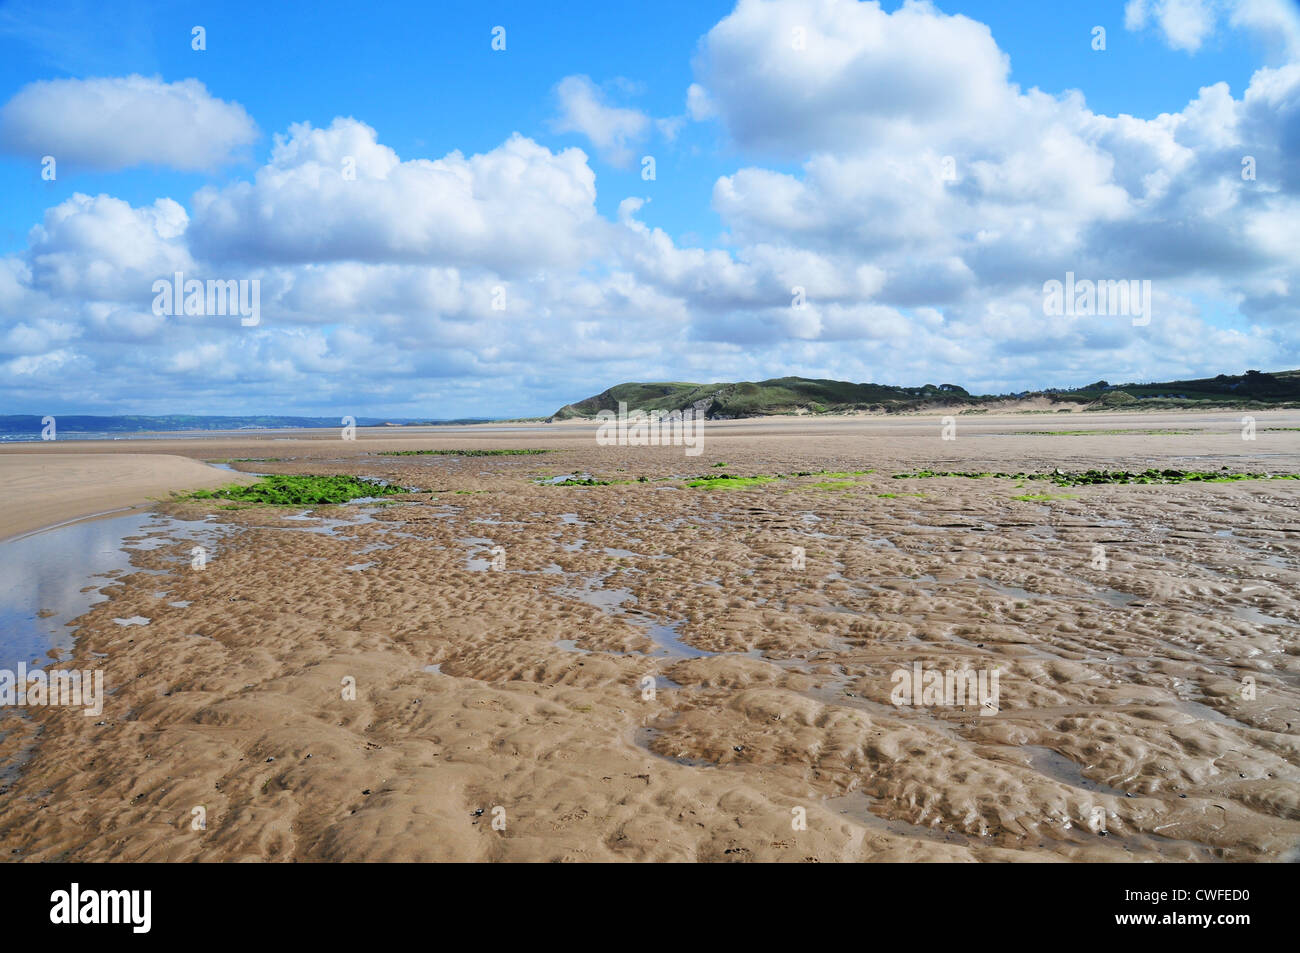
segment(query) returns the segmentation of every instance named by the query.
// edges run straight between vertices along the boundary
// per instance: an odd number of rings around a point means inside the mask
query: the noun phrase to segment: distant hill
[[[787,377],[755,382],[701,384],[685,382],[619,384],[595,396],[559,408],[552,420],[591,417],[604,410],[617,411],[620,401],[630,409],[672,411],[693,408],[714,419],[805,413],[902,412],[946,407],[995,406],[1039,397],[1058,404],[1081,405],[1086,410],[1185,408],[1257,408],[1300,406],[1300,370],[1267,373],[1251,370],[1242,375],[1225,375],[1199,380],[1113,385],[1103,380],[1083,387],[994,395],[972,395],[959,385],[947,384],[912,387]]]

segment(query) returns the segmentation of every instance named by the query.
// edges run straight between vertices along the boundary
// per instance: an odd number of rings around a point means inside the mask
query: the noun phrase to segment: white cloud
[[[78,193],[46,212],[43,223],[33,228],[29,238],[29,260],[31,288],[58,297],[72,297],[94,301],[146,301],[152,281],[179,271],[193,271],[194,264],[184,240],[189,218],[182,207],[172,199],[160,198],[152,206],[137,208],[109,195],[89,196]]]
[[[702,121],[713,118],[717,113],[716,107],[712,102],[703,86],[697,83],[691,83],[687,89],[686,104],[687,115],[693,120]]]
[[[58,162],[112,171],[142,165],[203,172],[233,160],[235,152],[255,141],[258,129],[241,105],[212,97],[200,81],[189,79],[168,84],[159,79],[133,75],[127,77],[38,81],[26,85],[0,109],[0,146],[8,153],[38,158],[51,154]]]
[[[1006,82],[1010,62],[994,41],[988,27],[965,17],[940,14],[927,3],[908,2],[892,15],[875,4],[844,0],[822,0],[816,4],[741,0],[735,10],[707,33],[695,62],[699,82],[687,90],[688,110],[698,120],[716,111],[738,146],[790,155],[804,155],[814,151],[853,147],[876,137],[914,145],[986,132],[989,120],[1004,114],[1013,95]]]
[[[595,147],[603,159],[619,167],[626,167],[634,158],[633,148],[646,138],[651,125],[650,117],[638,110],[610,105],[601,91],[588,76],[572,75],[566,77],[557,84],[555,91],[560,107],[560,116],[551,124],[555,132],[562,133],[573,132],[585,136]]]
[[[338,118],[325,130],[302,124],[291,126],[287,137],[277,136],[271,159],[250,182],[201,190],[194,198],[193,245],[201,257],[271,264],[326,261],[413,262],[467,266],[487,264],[502,270],[580,263],[590,251],[584,229],[595,217],[595,176],[579,148],[555,153],[518,134],[488,153],[466,157],[456,151],[438,160],[403,160],[377,141],[375,130],[357,120]]]
[[[38,319],[30,322],[21,321],[11,327],[0,339],[0,355],[19,355],[42,354],[50,351],[52,347],[60,346],[79,336],[81,330],[73,323],[42,319]]]
[[[1135,32],[1154,26],[1171,48],[1195,53],[1218,28],[1222,20],[1233,28],[1249,30],[1269,43],[1278,46],[1283,54],[1293,59],[1300,55],[1300,12],[1293,0],[1128,0],[1125,9],[1125,28]]]
[[[292,126],[250,178],[200,190],[186,208],[166,197],[136,207],[111,196],[77,195],[48,211],[23,253],[0,259],[0,357],[12,380],[0,379],[0,400],[59,394],[71,386],[120,410],[144,395],[176,395],[211,412],[308,408],[342,414],[374,407],[415,416],[542,411],[625,379],[751,379],[788,374],[905,383],[958,383],[980,389],[1279,367],[1300,355],[1299,166],[1291,158],[1300,117],[1300,63],[1260,69],[1236,99],[1225,83],[1208,84],[1184,109],[1149,119],[1094,113],[1079,92],[1053,95],[1009,83],[1005,57],[983,26],[914,2],[893,13],[845,0],[803,3],[744,1],[700,44],[687,112],[724,130],[741,154],[713,183],[712,204],[724,231],[712,248],[648,224],[665,193],[611,197],[612,219],[596,212],[597,177],[582,149],[553,150],[517,134],[482,154],[403,159],[357,118]],[[148,308],[152,281],[178,269],[196,277],[260,278],[263,323],[254,329],[223,319],[155,317]],[[1150,326],[1136,329],[1125,319],[1048,319],[1043,313],[1041,284],[1069,270],[1083,277],[1152,279],[1156,305]],[[585,83],[596,148],[629,150],[656,125],[597,123],[609,106]],[[1225,329],[1205,317],[1213,309],[1244,316]],[[795,25],[803,26],[806,50],[786,49]],[[1244,155],[1256,160],[1257,179],[1241,178]],[[507,292],[506,310],[491,307],[498,286]],[[806,307],[792,307],[795,286],[805,289]]]
[[[703,84],[694,97],[715,104],[719,121],[737,141],[782,155],[807,157],[795,175],[750,165],[718,179],[712,201],[740,248],[753,245],[814,249],[832,259],[868,261],[887,275],[875,301],[894,306],[949,305],[955,318],[975,313],[974,302],[1016,293],[1064,271],[1177,280],[1212,274],[1229,300],[1266,275],[1285,283],[1297,277],[1297,264],[1279,253],[1292,235],[1283,222],[1300,218],[1300,173],[1288,159],[1287,131],[1300,115],[1300,65],[1260,70],[1240,101],[1222,83],[1207,88],[1181,113],[1146,120],[1093,114],[1075,92],[1056,97],[1007,83],[1003,57],[983,27],[914,2],[889,15],[874,5],[828,0],[811,10],[804,3],[743,1],[706,38],[695,66]],[[955,99],[960,117],[935,92],[950,82],[948,61],[967,64],[971,88]],[[1253,182],[1241,178],[1241,158],[1249,153],[1267,173]],[[793,23],[803,27],[806,50],[788,49]],[[917,62],[894,70],[891,55],[904,50]],[[945,50],[944,62],[930,70],[926,50]],[[890,113],[891,102],[911,104],[898,118]],[[886,87],[876,71],[886,66],[893,73]],[[1273,313],[1297,315],[1294,303]],[[863,65],[876,52],[883,61]]]
[[[1125,8],[1125,27],[1130,30],[1142,30],[1153,18],[1167,43],[1173,48],[1194,52],[1199,49],[1205,39],[1214,30],[1218,4],[1210,0],[1129,0]]]

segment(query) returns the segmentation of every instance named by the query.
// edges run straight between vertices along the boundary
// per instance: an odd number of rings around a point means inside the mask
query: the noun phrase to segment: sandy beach
[[[0,516],[0,540],[60,523],[144,505],[152,499],[166,499],[174,493],[214,487],[242,480],[238,474],[224,473],[189,457],[164,454],[133,452],[62,452],[41,448],[34,452],[30,445],[11,448],[0,454],[0,475],[7,489],[6,505]]]
[[[358,432],[355,442],[332,433],[12,446],[0,450],[11,493],[0,537],[120,506],[152,506],[127,532],[129,566],[74,583],[104,596],[76,618],[58,666],[103,670],[108,694],[98,717],[65,707],[7,711],[0,725],[0,846],[9,861],[426,861],[1275,861],[1300,859],[1300,480],[1073,487],[1005,479],[895,478],[916,470],[1034,472],[1162,468],[1300,473],[1296,413],[1257,413],[1257,439],[1242,440],[1239,413],[958,416],[955,439],[943,440],[939,417],[777,418],[708,422],[699,457],[675,447],[597,446],[592,424]],[[202,461],[228,460],[247,473],[355,474],[420,488],[379,505],[226,508],[216,501],[150,503],[174,492],[233,481]],[[896,701],[897,673],[920,670],[997,672],[996,708]],[[687,478],[721,473],[782,478],[730,491],[687,486]],[[382,456],[383,450],[546,449],[530,456]],[[616,483],[590,486],[547,485],[571,473]],[[211,554],[201,572],[190,561],[197,541]]]

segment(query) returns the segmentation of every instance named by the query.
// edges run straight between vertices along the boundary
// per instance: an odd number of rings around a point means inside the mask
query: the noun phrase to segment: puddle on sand
[[[469,551],[466,556],[466,570],[473,572],[485,572],[491,570],[493,565],[493,558],[481,558],[479,554],[490,548],[496,548],[491,539],[480,537],[457,537],[456,542],[468,547]]]
[[[955,845],[968,846],[976,839],[963,833],[943,830],[937,826],[930,827],[901,820],[884,818],[870,809],[881,802],[864,793],[855,791],[847,794],[824,799],[823,803],[827,808],[871,829],[890,833],[897,836],[922,839]]]
[[[628,619],[634,624],[646,629],[646,633],[659,649],[651,655],[664,655],[676,658],[703,658],[716,656],[718,653],[699,649],[682,642],[676,630],[681,623],[667,625],[652,623],[647,625],[635,619]]]
[[[1048,747],[1031,745],[1021,745],[1018,750],[1029,754],[1029,766],[1039,773],[1063,784],[1091,792],[1108,794],[1117,797],[1125,797],[1127,792],[1087,778],[1083,774],[1079,765],[1063,755]]]
[[[1091,597],[1100,599],[1114,608],[1124,608],[1135,602],[1140,601],[1140,597],[1136,595],[1107,587],[1099,587],[1089,594]]]
[[[607,589],[602,586],[594,586],[598,578],[602,583],[604,576],[587,580],[583,588],[561,587],[556,590],[557,594],[570,598],[574,598],[608,612],[616,611],[624,602],[634,598],[630,589],[623,588]]]
[[[1205,704],[1188,699],[1176,698],[1173,705],[1179,710],[1193,717],[1210,721],[1214,723],[1244,730],[1256,730],[1251,727]]]
[[[1277,626],[1293,628],[1300,626],[1300,623],[1280,617],[1266,614],[1251,606],[1232,606],[1231,610],[1233,617],[1257,626]]]
[[[719,765],[705,759],[693,758],[682,755],[667,755],[655,750],[653,744],[665,729],[651,725],[642,725],[634,729],[632,739],[634,745],[657,758],[685,766],[700,768],[709,768],[718,769]],[[676,723],[677,715],[667,719],[669,724]]]
[[[99,590],[114,580],[97,578],[110,574],[141,572],[130,565],[130,552],[151,550],[170,543],[170,539],[144,536],[160,532],[180,541],[201,543],[208,551],[209,562],[217,548],[214,540],[227,530],[221,525],[161,517],[149,512],[132,512],[118,516],[69,524],[0,543],[0,668],[15,669],[18,662],[48,664],[47,653],[54,649],[62,659],[72,647],[75,630],[67,624],[106,598]],[[176,567],[188,567],[188,557]]]
[[[232,464],[220,462],[205,461],[207,465],[215,468],[246,476],[259,477],[269,476],[271,474],[250,471],[236,470]]]
[[[636,599],[629,588],[607,588],[595,585],[607,578],[608,574],[588,579],[582,588],[564,587],[554,590],[561,596],[578,599],[611,615],[615,615],[644,630],[657,648],[646,655],[674,658],[703,658],[721,654],[695,648],[683,642],[676,631],[682,623],[662,624],[638,610],[627,611],[623,604],[629,601],[635,603]],[[565,646],[573,640],[558,640],[556,644],[570,651],[574,650]]]
[[[563,474],[548,478],[541,478],[534,481],[539,485],[544,486],[555,486],[564,483],[569,480],[592,480],[593,477],[591,473],[584,471],[575,471],[568,474]]]
[[[299,523],[312,523],[316,525],[288,526],[260,526],[256,528],[279,531],[306,532],[335,537],[340,529],[377,522],[374,516],[375,508],[358,510],[356,519],[342,519],[330,517],[320,517],[313,515],[313,510],[307,510],[291,515],[285,515],[281,517],[284,521]]]

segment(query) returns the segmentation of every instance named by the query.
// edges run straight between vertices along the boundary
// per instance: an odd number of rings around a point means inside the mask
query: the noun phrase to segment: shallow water
[[[105,575],[132,571],[130,552],[153,550],[166,543],[161,537],[139,538],[162,530],[175,539],[192,539],[204,546],[210,561],[216,552],[215,539],[224,528],[204,521],[186,521],[162,517],[146,512],[132,512],[118,516],[69,524],[0,543],[0,668],[14,669],[19,662],[46,664],[52,650],[64,659],[72,646],[76,630],[68,624],[106,598],[99,590],[114,581]]]
[[[645,627],[647,634],[657,647],[656,654],[661,654],[676,658],[699,658],[712,657],[721,653],[701,650],[683,642],[677,632],[677,628],[680,623],[671,625],[652,623]],[[641,625],[636,619],[628,619],[635,624]]]
[[[1084,776],[1083,770],[1078,764],[1051,748],[1037,745],[1020,745],[1019,750],[1029,754],[1031,768],[1058,782],[1087,791],[1102,793],[1117,797],[1125,797],[1127,792],[1101,782],[1095,781]]]
[[[258,472],[241,470],[236,470],[232,464],[223,462],[204,461],[208,466],[234,473],[238,473],[246,476],[261,477],[270,475],[270,474]]]

